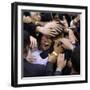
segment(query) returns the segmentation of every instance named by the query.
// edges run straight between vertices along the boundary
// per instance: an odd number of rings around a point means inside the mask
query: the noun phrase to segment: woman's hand
[[[68,28],[68,24],[67,20],[65,16],[63,16],[63,20],[60,20],[60,21],[64,26],[64,28]]]
[[[59,34],[59,32],[63,31],[62,30],[61,26],[55,21],[51,21],[53,22],[47,22],[49,23],[45,24],[46,25],[42,27],[38,26],[37,28],[37,32],[38,31],[43,34],[46,35],[48,35],[54,37]]]
[[[44,27],[47,28],[55,28],[60,25],[59,24],[57,21],[52,21],[47,23],[46,23]]]
[[[30,36],[30,47],[33,48],[37,47],[37,42],[36,38],[35,38],[32,36]]]

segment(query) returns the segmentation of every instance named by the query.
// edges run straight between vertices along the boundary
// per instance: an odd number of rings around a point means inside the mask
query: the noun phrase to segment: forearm
[[[57,67],[55,72],[54,75],[62,75],[62,69],[59,67]]]

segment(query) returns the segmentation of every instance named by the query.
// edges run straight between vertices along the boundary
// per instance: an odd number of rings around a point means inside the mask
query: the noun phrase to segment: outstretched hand
[[[63,69],[66,65],[67,60],[64,59],[64,54],[59,54],[57,60],[57,68],[59,68],[60,70],[64,70]]]
[[[39,27],[41,26],[37,27],[37,31],[38,31],[43,34],[46,35],[48,35],[54,37],[59,34],[62,30],[62,28],[58,22],[56,21],[51,21],[53,22],[49,22],[44,25],[46,26]]]
[[[30,36],[30,47],[33,48],[37,47],[37,42],[36,38],[35,38],[32,36]]]
[[[69,39],[65,38],[61,38],[63,39],[60,39],[60,41],[62,44],[62,46],[63,48],[73,50],[74,46],[72,44]]]

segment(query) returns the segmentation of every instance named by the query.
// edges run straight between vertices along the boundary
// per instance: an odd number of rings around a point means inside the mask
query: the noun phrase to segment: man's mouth
[[[51,45],[49,43],[44,43],[46,44],[43,46],[47,47]]]

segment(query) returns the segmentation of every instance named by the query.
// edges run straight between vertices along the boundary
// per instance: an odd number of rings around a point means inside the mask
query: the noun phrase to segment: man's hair
[[[71,59],[72,65],[75,71],[78,71],[76,72],[80,73],[80,48],[75,48],[73,52],[72,53]]]
[[[30,16],[30,12],[29,11],[25,11],[24,13],[23,11],[23,15],[27,16],[25,17]]]

